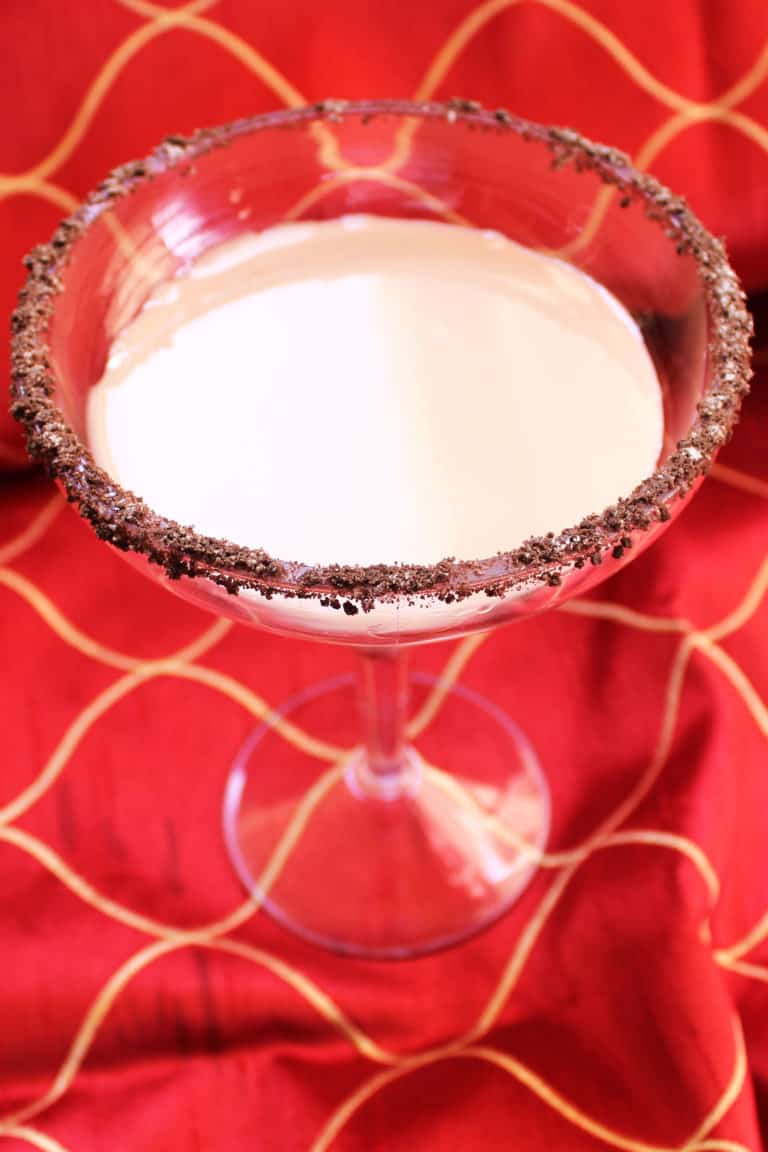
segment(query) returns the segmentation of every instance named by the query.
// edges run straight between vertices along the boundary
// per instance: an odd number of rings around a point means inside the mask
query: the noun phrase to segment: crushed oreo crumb
[[[717,449],[730,437],[751,378],[749,340],[753,330],[744,297],[721,242],[709,234],[683,201],[646,174],[636,171],[623,153],[587,140],[571,129],[545,127],[515,117],[505,110],[486,111],[473,101],[430,102],[329,100],[309,107],[267,114],[186,136],[168,136],[148,159],[122,165],[103,180],[74,214],[60,224],[49,243],[35,247],[24,260],[29,273],[12,318],[12,414],[25,427],[28,450],[61,485],[100,538],[123,550],[140,552],[174,579],[206,577],[233,594],[250,587],[266,597],[317,598],[324,607],[351,615],[369,610],[380,600],[429,598],[451,603],[480,590],[497,597],[516,585],[543,582],[557,587],[568,569],[601,564],[605,554],[620,558],[632,544],[632,536],[670,519],[669,503],[686,495],[707,470]],[[196,158],[255,131],[355,118],[364,124],[382,115],[444,119],[536,141],[550,148],[553,164],[592,172],[619,190],[621,207],[642,200],[646,214],[671,238],[679,252],[695,257],[709,310],[712,379],[690,430],[666,461],[627,497],[562,534],[532,538],[514,550],[486,560],[466,561],[447,559],[433,565],[309,566],[273,558],[264,551],[201,535],[159,515],[97,466],[84,444],[64,420],[53,399],[56,384],[46,335],[68,261],[81,236],[117,199],[130,196],[141,183],[171,169],[192,175]]]

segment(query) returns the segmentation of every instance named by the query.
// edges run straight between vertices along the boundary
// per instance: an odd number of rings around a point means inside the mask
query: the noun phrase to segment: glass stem
[[[366,753],[365,775],[369,786],[380,792],[392,795],[399,791],[408,765],[405,748],[405,732],[408,704],[408,676],[407,657],[402,649],[394,647],[360,651],[358,659],[358,703],[362,732],[362,743]]]

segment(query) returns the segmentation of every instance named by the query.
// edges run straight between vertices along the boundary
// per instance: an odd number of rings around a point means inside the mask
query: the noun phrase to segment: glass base
[[[335,951],[371,958],[406,958],[454,944],[486,927],[508,909],[529,883],[548,836],[550,815],[549,787],[530,743],[518,727],[496,704],[459,685],[443,696],[435,678],[416,675],[410,678],[413,737],[402,772],[382,779],[369,771],[364,750],[352,747],[358,726],[353,676],[318,683],[290,700],[250,736],[237,756],[227,784],[224,805],[224,831],[229,854],[246,888],[280,924],[310,941]],[[331,742],[350,748],[334,760]]]

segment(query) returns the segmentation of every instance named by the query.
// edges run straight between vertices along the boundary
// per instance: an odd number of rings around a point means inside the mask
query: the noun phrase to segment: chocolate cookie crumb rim
[[[539,125],[501,110],[489,111],[472,101],[429,102],[329,100],[310,106],[259,115],[184,137],[170,136],[145,160],[128,163],[114,170],[57,229],[49,243],[35,247],[24,260],[29,273],[12,318],[12,414],[25,428],[28,450],[61,485],[100,538],[123,550],[141,553],[174,580],[183,577],[209,579],[233,594],[251,588],[267,597],[316,598],[330,609],[343,609],[348,615],[370,610],[378,601],[436,599],[449,603],[479,591],[496,597],[519,585],[560,583],[567,570],[600,563],[607,554],[620,558],[635,536],[670,518],[669,504],[685,496],[707,471],[718,449],[729,439],[749,387],[751,322],[744,296],[721,242],[709,233],[683,201],[650,176],[636,170],[623,152],[589,141],[571,129]],[[63,287],[61,279],[74,246],[93,223],[119,199],[130,195],[144,182],[257,131],[351,118],[367,123],[380,116],[440,119],[522,137],[548,146],[555,166],[574,164],[578,171],[591,171],[620,192],[622,208],[639,199],[679,252],[696,258],[709,318],[710,385],[698,404],[695,422],[664,463],[627,496],[562,533],[530,538],[511,551],[476,560],[446,559],[434,564],[311,565],[274,558],[265,551],[202,535],[156,512],[97,466],[89,450],[65,421],[53,398],[56,386],[47,339],[50,320]]]

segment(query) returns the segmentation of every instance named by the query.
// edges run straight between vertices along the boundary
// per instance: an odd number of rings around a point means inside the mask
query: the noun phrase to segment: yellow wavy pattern
[[[93,660],[121,670],[133,670],[147,666],[150,662],[144,659],[127,655],[104,645],[86,634],[69,621],[50,599],[30,580],[10,568],[0,568],[0,585],[12,590],[29,604],[54,633],[68,646]],[[231,626],[223,627],[229,622],[221,621],[219,632],[223,635]]]
[[[99,893],[44,844],[17,828],[0,827],[0,839],[30,854],[88,904],[142,932],[165,937],[141,950],[116,972],[92,1004],[50,1090],[15,1118],[6,1118],[0,1134],[25,1139],[36,1147],[63,1152],[62,1146],[36,1129],[19,1126],[19,1120],[40,1112],[66,1092],[112,1004],[129,981],[155,959],[183,946],[214,948],[260,964],[290,985],[367,1058],[397,1067],[374,1078],[339,1107],[312,1150],[326,1149],[343,1123],[385,1083],[436,1060],[461,1057],[484,1060],[504,1068],[571,1123],[613,1146],[639,1152],[659,1151],[601,1126],[507,1054],[471,1045],[492,1025],[546,922],[578,866],[594,851],[622,844],[648,844],[680,851],[698,868],[714,904],[719,888],[718,877],[702,850],[687,838],[655,830],[615,831],[636,808],[661,772],[671,747],[687,664],[693,651],[701,651],[722,670],[766,733],[766,709],[744,672],[715,642],[747,622],[765,593],[764,576],[735,613],[707,631],[697,632],[688,621],[649,617],[619,605],[583,603],[565,605],[561,610],[649,631],[679,633],[681,638],[670,670],[657,746],[645,774],[622,804],[578,849],[541,857],[546,867],[564,867],[524,930],[498,984],[474,1027],[447,1046],[406,1059],[384,1051],[349,1020],[321,989],[273,955],[220,936],[243,923],[257,908],[250,900],[221,920],[187,933],[136,914]],[[267,889],[275,879],[317,801],[336,778],[339,749],[311,738],[282,721],[262,699],[228,676],[189,664],[224,634],[220,623],[209,628],[196,642],[166,661],[140,662],[99,644],[70,624],[39,589],[8,569],[0,571],[0,580],[25,598],[62,639],[88,656],[129,672],[104,692],[75,721],[39,779],[0,814],[6,823],[27,809],[54,780],[91,724],[135,685],[158,675],[178,675],[223,692],[259,718],[278,726],[286,738],[332,765],[298,807],[265,877]],[[174,27],[184,27],[223,47],[289,105],[304,102],[297,89],[247,43],[201,13],[212,6],[211,0],[199,0],[171,10],[145,0],[118,0],[123,6],[151,21],[128,37],[102,66],[60,142],[28,173],[0,175],[0,198],[16,193],[39,195],[68,212],[75,205],[71,193],[46,179],[75,151],[109,88],[132,57],[153,39]],[[716,101],[704,104],[689,100],[658,80],[603,23],[568,0],[534,0],[575,24],[596,41],[640,87],[676,113],[647,140],[638,158],[647,165],[684,127],[699,120],[721,120],[768,149],[768,132],[749,117],[732,109],[766,78],[768,49],[764,47],[751,69]],[[440,84],[461,51],[490,19],[519,0],[492,0],[473,9],[437,54],[416,95],[426,99]],[[724,1093],[686,1145],[691,1152],[747,1152],[734,1142],[705,1139],[739,1095],[745,1074],[744,1044],[736,1023],[734,1073]],[[324,163],[341,170],[333,179],[377,178],[422,197],[433,211],[452,212],[428,193],[393,176],[391,168],[403,160],[402,138],[385,168],[347,172],[332,133],[319,128]],[[436,689],[410,726],[415,735],[429,723],[483,637],[472,637],[455,648]],[[0,550],[0,564],[6,564],[39,539],[58,510],[53,500],[21,536]],[[723,966],[766,980],[768,970],[738,961],[738,947],[757,942],[756,929],[739,945],[716,954]],[[768,495],[765,483],[718,465],[714,477],[758,495]]]
[[[13,826],[0,826],[0,842],[14,846],[26,854],[57,879],[76,897],[108,918],[151,936],[166,939],[184,938],[188,933],[183,929],[174,929],[129,908],[101,893],[88,881],[74,870],[48,845],[28,832]]]
[[[717,962],[721,967],[739,975],[764,983],[768,983],[768,966],[753,962],[749,962],[739,959],[737,955],[731,955],[732,952],[736,952],[740,946],[735,946],[731,949],[717,950],[714,955]]]
[[[53,188],[40,186],[40,179],[65,160],[84,134],[101,101],[119,73],[137,51],[161,33],[172,27],[185,28],[224,48],[291,107],[305,102],[296,88],[247,42],[219,23],[198,14],[210,5],[203,0],[173,10],[140,0],[116,0],[126,8],[150,18],[150,23],[129,37],[106,62],[57,147],[37,165],[21,175],[0,175],[0,198],[22,190],[50,197]],[[568,0],[529,0],[556,11],[601,45],[639,86],[665,104],[679,111],[647,140],[636,161],[642,166],[688,124],[703,120],[720,120],[745,133],[760,146],[768,149],[768,133],[761,125],[742,113],[731,111],[733,105],[745,99],[764,79],[768,70],[768,49],[764,49],[748,71],[716,100],[703,103],[690,100],[660,81],[637,59],[604,23]],[[491,0],[471,12],[454,31],[434,59],[414,98],[428,99],[462,51],[481,28],[503,10],[514,6],[523,0]],[[349,168],[340,153],[338,142],[327,124],[316,124],[310,128],[320,144],[319,160],[328,168],[343,173]],[[377,170],[379,174],[396,169],[406,161],[415,124],[403,124],[391,158]],[[594,237],[612,193],[604,189],[599,195],[593,213],[581,235],[567,249],[583,247]],[[375,169],[361,169],[372,175]],[[457,223],[464,219],[455,213]]]
[[[650,135],[638,151],[635,158],[635,165],[642,169],[648,167],[675,138],[688,128],[698,124],[714,122],[727,124],[743,134],[763,150],[768,150],[768,130],[750,118],[727,106],[722,101],[705,107],[688,109],[668,119]]]
[[[715,952],[715,959],[722,965],[740,971],[742,975],[756,974],[745,971],[750,965],[743,965],[738,968],[734,967],[734,963],[768,938],[768,909],[764,914],[745,935],[734,943]],[[762,709],[764,722],[768,716],[763,704]]]
[[[696,645],[724,674],[743,701],[761,733],[768,739],[768,708],[745,673],[731,656],[716,645],[704,639],[699,639]]]
[[[442,199],[427,191],[419,185],[400,177],[381,166],[361,167],[356,166],[335,172],[310,189],[284,214],[283,219],[288,221],[300,219],[313,206],[344,185],[361,181],[376,183],[401,191],[444,220],[459,225],[472,225],[468,218],[455,210]]]
[[[584,845],[571,865],[557,878],[526,927],[500,981],[476,1024],[467,1034],[427,1054],[430,1058],[458,1050],[475,1041],[490,1028],[519,975],[544,925],[579,864],[595,849],[608,841],[612,832],[638,804],[660,772],[670,747],[685,668],[689,655],[698,642],[714,643],[702,634],[692,633],[682,638],[671,672],[659,742],[649,769],[627,799]],[[71,1082],[98,1026],[92,1013],[101,1021],[114,999],[105,994],[95,1002],[68,1056],[68,1071],[63,1081],[61,1071],[49,1092],[34,1104],[34,1112],[25,1112],[6,1119],[6,1123],[17,1123],[48,1106]],[[764,580],[763,568],[747,591],[741,608],[727,616],[727,627],[719,626],[716,633],[720,636],[743,625],[760,604],[757,593]],[[369,1054],[373,1050],[386,1062],[398,1061],[398,1057],[385,1053],[358,1030],[350,1032],[344,1027],[343,1031],[359,1049]],[[142,951],[142,962],[132,958],[123,972],[126,981],[146,964],[167,950],[151,947]],[[228,942],[214,941],[202,935],[194,940],[187,938],[186,944],[229,947]],[[154,672],[153,666],[143,666],[132,671],[117,684],[136,677],[146,678]],[[242,921],[251,913],[250,903],[218,925]],[[164,670],[169,664],[176,673],[181,669],[194,678],[200,670],[166,661],[159,664]],[[650,626],[639,614],[634,614],[631,626]],[[181,947],[185,946],[176,939],[160,943]],[[109,985],[118,994],[125,981]],[[60,871],[59,862],[48,856],[47,861]],[[304,992],[312,1003],[314,992],[305,988]],[[652,831],[645,834],[658,840],[660,835]],[[658,622],[651,618],[650,627],[654,628]]]
[[[68,1152],[64,1145],[50,1136],[35,1128],[20,1125],[12,1127],[0,1133],[0,1138],[5,1137],[22,1141],[45,1152]]]
[[[558,869],[567,865],[581,862],[594,852],[621,846],[644,845],[667,848],[687,857],[699,874],[707,889],[712,908],[718,901],[720,889],[720,880],[711,862],[701,847],[687,837],[658,829],[632,829],[611,834],[594,845],[587,842],[574,848],[553,852],[544,851],[526,841],[507,827],[494,815],[486,811],[469,791],[455,777],[426,762],[425,769],[434,783],[448,792],[460,803],[472,810],[500,839],[515,847],[520,855],[517,865],[510,870],[512,874],[533,864],[543,869]]]
[[[231,932],[246,922],[259,906],[253,898],[246,900],[226,916],[196,928],[183,928],[145,916],[99,892],[91,883],[73,869],[46,843],[25,830],[0,823],[0,842],[14,846],[32,858],[86,904],[113,920],[151,936],[176,941],[187,941],[202,937],[210,939]],[[318,803],[341,778],[342,766],[335,765],[325,770],[299,801],[276,846],[259,882],[260,887],[266,891],[271,890]]]
[[[643,613],[619,604],[582,599],[569,601],[559,607],[558,611],[568,614],[611,621],[642,631],[665,633],[688,633],[693,627],[689,619],[655,616]]]
[[[212,948],[234,954],[266,968],[294,989],[352,1044],[360,1054],[373,1061],[401,1066],[406,1070],[441,1057],[439,1052],[416,1058],[400,1057],[383,1049],[348,1019],[316,985],[300,972],[270,954],[235,941],[214,940],[214,936],[232,929],[256,910],[257,902],[248,902],[230,916],[199,929],[181,929],[144,917],[100,894],[62,861],[47,845],[20,829],[0,829],[0,840],[24,850],[56,876],[80,898],[106,915],[137,930],[160,936],[169,947],[144,947],[114,974],[87,1012],[53,1085],[43,1096],[3,1121],[2,1133],[8,1124],[17,1124],[47,1108],[67,1090],[78,1070],[96,1033],[118,995],[137,974],[156,959],[185,946]],[[268,891],[317,802],[338,777],[340,770],[334,769],[303,801],[260,881],[260,886]],[[675,848],[680,838],[664,837],[654,832],[637,831],[614,837],[612,843],[663,843]]]
[[[633,812],[648,793],[663,769],[671,748],[689,653],[683,642],[679,648],[670,673],[666,691],[660,732],[655,751],[645,772],[626,798],[598,829],[587,838],[577,858],[558,875],[524,928],[499,980],[475,1024],[462,1038],[462,1044],[474,1043],[490,1030],[519,979],[530,955],[560,899],[581,865],[602,841],[611,835]]]
[[[0,565],[5,565],[16,559],[40,540],[41,540],[50,525],[64,505],[64,500],[57,491],[42,507],[34,516],[27,526],[15,537],[4,545],[0,545]]]
[[[742,1092],[747,1077],[748,1067],[746,1049],[742,1027],[738,1016],[734,1014],[732,1018],[733,1040],[735,1052],[731,1079],[720,1097],[684,1146],[685,1150],[700,1143],[715,1129],[730,1110]]]
[[[54,182],[45,180],[38,176],[28,176],[16,177],[0,175],[0,200],[12,195],[37,197],[52,204],[64,213],[69,214],[76,208],[79,202],[77,198],[66,189]]]
[[[0,1118],[0,1136],[16,1125],[21,1124],[48,1109],[66,1093],[82,1065],[98,1031],[118,997],[135,977],[160,958],[182,949],[192,947],[221,952],[239,957],[268,971],[294,990],[364,1057],[377,1062],[388,1063],[394,1058],[370,1039],[353,1021],[348,1018],[330,997],[302,972],[270,953],[233,939],[214,938],[209,934],[189,932],[170,939],[163,938],[140,949],[118,968],[103,986],[90,1005],[50,1086],[44,1093],[21,1108]],[[254,900],[252,910],[259,906]]]
[[[118,668],[141,671],[139,676],[112,685],[93,705],[86,718],[87,727],[133,687],[151,676],[177,673],[172,658],[149,662],[125,655],[96,642],[71,625],[51,602],[32,582],[12,571],[0,569],[0,581],[19,593],[32,605],[63,640],[87,656]],[[260,719],[264,719],[283,732],[288,740],[308,753],[330,761],[338,758],[344,750],[315,741],[273,712],[266,703],[232,678],[205,668],[178,674],[203,682],[241,703]],[[430,723],[469,659],[485,638],[486,633],[468,637],[457,645],[425,704],[409,725],[409,734],[413,739]],[[649,617],[617,605],[583,601],[563,607],[578,614],[613,619],[634,627],[655,631],[683,631],[691,628],[687,621]],[[768,562],[761,570],[741,608],[711,633],[710,640],[733,630],[757,608],[768,583]],[[747,684],[745,696],[749,707],[753,707],[754,690],[750,690],[746,677],[733,669],[733,662],[726,658],[727,673],[740,691]],[[721,661],[721,654],[705,641],[704,634],[696,634],[695,643],[714,659]],[[76,745],[67,740],[62,766]],[[75,726],[77,744],[88,729]],[[559,854],[557,862],[566,862],[573,858],[572,854]],[[222,634],[228,627],[222,620],[220,628]],[[36,523],[30,526],[29,533],[36,532]],[[49,514],[46,506],[42,514]]]
[[[681,633],[684,638],[683,645],[689,653],[693,650],[700,652],[725,674],[751,714],[761,732],[768,736],[768,710],[746,674],[732,657],[720,647],[717,642],[733,634],[744,626],[756,613],[768,592],[768,556],[760,565],[743,598],[734,610],[717,623],[705,629],[696,629],[688,620],[649,616],[616,604],[590,601],[575,601],[563,606],[560,610],[576,615],[615,621],[629,627],[645,631]]]
[[[53,148],[34,166],[20,174],[0,174],[0,198],[29,187],[31,182],[45,178],[55,171],[69,158],[84,136],[95,114],[120,73],[131,59],[152,40],[183,23],[194,12],[204,10],[213,0],[195,0],[176,9],[164,9],[152,18],[151,22],[142,26],[125,38],[105,61],[97,75],[91,83],[71,122]]]
[[[178,652],[176,662],[170,661],[143,664],[115,682],[97,696],[74,719],[39,775],[12,801],[0,808],[0,825],[16,820],[44,795],[61,773],[73,753],[95,721],[138,685],[162,674],[166,664],[171,663],[176,668],[184,669],[188,667],[185,661],[195,659],[216,644],[228,630],[228,621],[218,620],[211,625],[194,641]]]
[[[423,733],[434,720],[451,689],[458,681],[464,669],[475,653],[488,639],[488,633],[479,633],[466,637],[457,643],[440,676],[419,710],[410,720],[407,727],[407,735],[409,739],[414,740]]]
[[[78,629],[34,583],[12,569],[0,567],[0,586],[6,586],[24,599],[64,643],[91,659],[134,674],[111,685],[74,720],[63,744],[63,751],[53,754],[57,767],[53,775],[46,771],[45,776],[48,788],[94,721],[140,683],[158,676],[174,676],[203,684],[238,703],[258,719],[267,723],[290,743],[313,757],[331,762],[338,760],[346,750],[313,737],[279,714],[260,696],[232,677],[209,668],[191,666],[187,662],[203,653],[196,648],[183,649],[175,655],[149,661],[128,655],[102,644]],[[409,726],[410,736],[420,734],[433,721],[450,689],[486,635],[480,634],[459,642],[420,710]],[[20,548],[28,546],[43,532],[54,512],[46,508],[28,530],[7,546],[15,558]],[[220,620],[214,625],[216,642],[232,627],[228,621]],[[5,809],[0,809],[0,822],[4,819]]]
[[[152,0],[113,0],[117,5],[145,18],[152,20],[160,18],[169,11],[169,6],[152,2]],[[197,3],[183,5],[181,10],[193,14],[198,14],[204,11],[209,11],[218,4],[220,0],[198,0]]]
[[[475,1024],[459,1038],[436,1050],[434,1054],[458,1049],[476,1041],[492,1027],[510,993],[520,977],[528,958],[557,903],[579,867],[614,831],[634,810],[645,796],[659,775],[668,755],[672,740],[688,653],[685,647],[681,645],[669,679],[660,734],[655,753],[646,772],[626,799],[581,846],[572,862],[554,881],[523,930],[499,980]]]
[[[768,137],[761,125],[743,114],[732,114],[729,109],[742,101],[762,83],[768,73],[768,49],[764,45],[754,63],[740,79],[716,99],[704,103],[688,99],[656,78],[605,24],[578,5],[567,0],[527,0],[554,11],[578,27],[607,53],[638,87],[676,113],[665,124],[674,124],[674,128],[665,129],[672,134],[664,138],[664,146],[688,124],[697,120],[720,119],[760,143]],[[524,0],[488,0],[472,10],[454,29],[431,62],[415,96],[416,100],[426,100],[432,97],[458,58],[478,33],[499,14],[520,4]],[[407,161],[416,127],[415,122],[406,122],[398,132],[394,150],[386,166],[397,169]],[[610,189],[600,194],[592,215],[576,244],[584,248],[594,235],[610,198]],[[652,147],[653,135],[646,143],[646,148]]]
[[[187,947],[196,947],[223,952],[240,957],[267,970],[294,990],[367,1059],[387,1063],[397,1059],[382,1049],[343,1013],[327,994],[299,970],[270,953],[235,940],[218,938],[243,923],[256,911],[276,880],[317,804],[341,776],[340,766],[326,772],[301,800],[258,881],[261,898],[255,896],[226,917],[199,928],[185,929],[162,923],[136,912],[100,893],[38,838],[17,828],[0,828],[0,840],[24,851],[59,879],[73,894],[103,914],[138,931],[159,937],[158,941],[142,948],[131,956],[107,981],[89,1007],[52,1084],[41,1096],[0,1119],[0,1135],[47,1109],[66,1092],[76,1075],[99,1029],[117,998],[134,977],[160,957]]]
[[[649,136],[633,158],[634,166],[640,170],[647,170],[667,147],[688,128],[698,123],[713,122],[724,123],[743,134],[760,148],[768,153],[768,131],[748,117],[719,104],[704,107],[687,109],[669,118]],[[593,205],[584,223],[575,239],[558,249],[559,255],[571,257],[588,247],[595,238],[616,195],[615,188],[603,187],[596,195]]]
[[[14,847],[31,858],[85,904],[106,917],[144,934],[181,945],[203,943],[208,944],[242,926],[259,908],[259,900],[247,899],[229,914],[207,924],[195,927],[181,927],[142,914],[101,892],[43,841],[26,831],[12,826],[0,826],[0,842]],[[341,778],[340,765],[326,771],[298,805],[259,881],[260,889],[271,890],[318,803]],[[598,846],[600,850],[630,845],[651,845],[677,851],[693,863],[705,883],[712,906],[716,903],[719,892],[719,880],[709,860],[700,848],[684,837],[655,830],[639,829],[613,835]],[[362,1055],[368,1055],[375,1049],[378,1055],[372,1058],[385,1063],[408,1063],[408,1056],[386,1052],[360,1030],[357,1037],[364,1037],[363,1048],[354,1043]],[[561,858],[543,856],[542,866],[560,867],[571,860],[574,854],[563,853]],[[311,1003],[316,998],[314,994],[304,997]]]
[[[490,1030],[517,981],[544,927],[578,868],[596,850],[608,841],[617,828],[630,816],[648,793],[661,772],[671,749],[686,669],[691,655],[698,643],[714,643],[701,633],[690,632],[682,636],[670,669],[657,744],[648,768],[627,797],[577,851],[577,856],[556,878],[523,930],[501,977],[474,1025],[460,1037],[425,1054],[420,1058],[430,1061],[464,1051]],[[763,571],[761,567],[739,608],[728,617],[728,629],[719,628],[719,636],[743,626],[760,605],[754,590],[762,585]],[[346,1116],[346,1108],[356,1108],[354,1093],[335,1111],[311,1152],[322,1152],[333,1139],[339,1118]],[[722,1098],[728,1103],[743,1077],[738,1044],[734,1075]],[[658,621],[638,613],[629,613],[630,626],[658,631]],[[626,625],[628,618],[615,615],[615,605],[593,605],[598,615]],[[719,890],[719,882],[712,868],[709,878],[715,892]],[[700,1141],[706,1133],[700,1129],[695,1138]]]
[[[47,181],[47,177],[64,163],[78,146],[108,92],[129,62],[150,43],[168,31],[181,28],[196,33],[225,50],[289,107],[305,104],[305,99],[286,77],[250,45],[225,27],[198,15],[214,4],[215,0],[197,0],[174,9],[147,4],[134,4],[126,0],[123,6],[151,17],[150,21],[133,32],[110,55],[89,87],[71,122],[57,143],[43,159],[23,173],[0,173],[0,199],[23,194],[38,195],[70,213],[78,202],[69,192]],[[328,125],[317,123],[310,128],[320,147],[319,160],[330,168],[344,168],[345,164],[339,153],[335,137]]]
[[[752,1152],[745,1145],[726,1139],[707,1139],[690,1146],[687,1152]]]
[[[239,60],[288,106],[298,106],[307,102],[299,90],[272,64],[246,41],[221,24],[201,16],[201,12],[212,7],[215,0],[205,0],[201,3],[185,5],[178,9],[167,9],[159,5],[144,3],[139,0],[116,0],[120,5],[142,15],[150,17],[154,25],[162,24],[169,11],[173,12],[173,25],[197,33],[203,37],[224,47],[234,59]]]
[[[38,1113],[60,1097],[72,1081],[98,1028],[105,1018],[117,996],[137,973],[160,956],[184,946],[198,946],[231,952],[267,968],[291,986],[355,1047],[360,1054],[374,1061],[410,1068],[423,1061],[441,1058],[439,1051],[415,1059],[387,1052],[350,1021],[311,980],[267,953],[230,941],[216,941],[214,937],[232,929],[250,916],[258,905],[250,901],[228,917],[198,929],[177,928],[140,915],[99,893],[41,841],[21,829],[0,829],[0,841],[11,844],[33,857],[86,903],[108,916],[137,930],[160,936],[172,947],[159,949],[152,946],[143,949],[133,957],[109,981],[83,1021],[63,1067],[51,1088],[40,1098],[5,1120],[4,1124],[17,1123]],[[269,889],[318,800],[338,778],[340,769],[332,769],[304,799],[259,883]],[[634,843],[647,843],[675,848],[694,858],[683,838],[651,831],[636,830],[614,836],[600,847]],[[697,862],[715,900],[718,881],[702,853]]]
[[[109,1009],[114,998],[134,974],[157,957],[164,954],[169,949],[164,946],[151,946],[140,953],[141,961],[134,956],[121,971],[121,978],[113,980],[97,999],[88,1014],[68,1055],[65,1068],[61,1070],[50,1090],[39,1100],[24,1111],[6,1119],[5,1123],[19,1123],[47,1107],[65,1091],[75,1074],[91,1042],[99,1024]],[[342,1031],[351,1038],[357,1048],[370,1054],[372,1042],[357,1030],[349,1031],[344,1024]],[[553,906],[552,899],[558,897],[564,886],[562,883],[550,889],[549,901],[543,901],[543,907],[549,906],[548,911]],[[494,999],[498,1001],[500,996],[506,995],[509,989],[509,973],[507,971]],[[378,1055],[372,1057],[387,1061],[396,1059],[373,1045],[373,1049]],[[299,981],[302,987],[302,991],[313,1003],[314,995],[312,989],[307,990],[303,982],[304,978],[299,973]],[[187,937],[186,944],[212,944],[213,942],[202,938],[193,940]],[[487,1008],[480,1023],[482,1028],[489,1026],[489,1012]],[[171,947],[180,947],[184,944],[177,940],[160,942]],[[52,863],[60,873],[59,862],[46,857],[47,863]],[[492,1001],[488,1004],[492,1012],[499,1006]],[[531,946],[534,938],[529,932],[526,940]],[[114,913],[115,908],[110,906],[109,913]],[[450,1046],[455,1049],[462,1041]],[[479,1030],[473,1028],[473,1034],[477,1034]],[[440,1054],[439,1050],[431,1055],[437,1056]],[[29,849],[30,843],[26,842],[25,847]],[[40,850],[39,845],[34,845],[36,849]],[[568,874],[564,873],[567,882]],[[537,919],[542,923],[540,915]]]
[[[237,60],[250,72],[257,77],[289,107],[295,107],[306,103],[306,99],[292,83],[260,53],[255,50],[252,45],[220,23],[198,15],[191,6],[180,11],[177,26],[194,33],[226,50],[233,59]],[[340,153],[337,140],[331,128],[325,123],[314,123],[309,129],[319,145],[318,161],[330,169],[345,169],[346,165]],[[139,0],[116,0],[120,4],[144,15],[152,15],[156,21],[164,10],[159,6]]]
[[[554,1089],[545,1080],[526,1065],[508,1054],[492,1047],[472,1045],[451,1053],[430,1055],[413,1061],[407,1065],[376,1074],[354,1091],[335,1112],[311,1146],[310,1152],[327,1152],[339,1134],[365,1103],[387,1086],[419,1070],[450,1059],[461,1060],[467,1059],[484,1061],[499,1068],[528,1090],[550,1109],[573,1126],[609,1146],[627,1152],[673,1152],[668,1146],[655,1145],[619,1132],[596,1120]],[[717,1143],[701,1144],[704,1138],[729,1111],[742,1089],[747,1069],[743,1036],[739,1020],[734,1017],[732,1022],[734,1046],[734,1065],[731,1079],[703,1122],[681,1147],[689,1152],[696,1149],[717,1147]]]
[[[701,108],[709,105],[687,98],[661,81],[630,51],[619,37],[604,23],[581,6],[568,0],[527,0],[553,11],[582,30],[611,57],[639,88],[666,106],[679,111],[692,108]],[[472,39],[497,15],[520,4],[524,0],[487,0],[470,11],[449,36],[430,64],[417,90],[415,99],[422,101],[431,98],[453,65]],[[764,47],[748,72],[719,99],[732,103],[741,102],[759,85],[768,73],[768,48]]]

